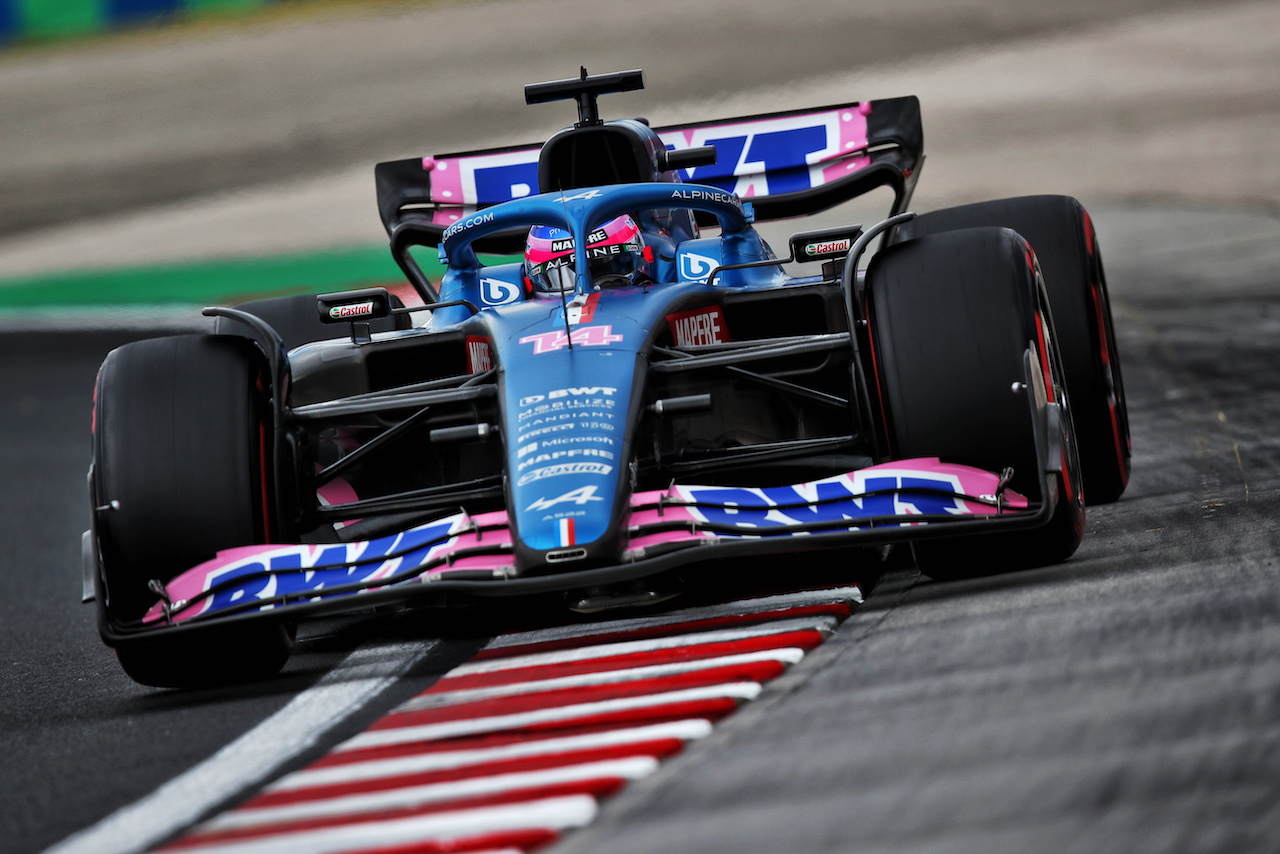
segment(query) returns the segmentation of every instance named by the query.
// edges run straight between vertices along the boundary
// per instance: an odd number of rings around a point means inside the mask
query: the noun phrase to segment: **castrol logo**
[[[846,239],[811,243],[805,246],[805,252],[810,255],[818,255],[842,252],[847,252],[851,245],[850,240]]]
[[[329,309],[329,317],[336,319],[351,319],[369,316],[373,314],[374,304],[371,300],[366,302],[334,306]]]

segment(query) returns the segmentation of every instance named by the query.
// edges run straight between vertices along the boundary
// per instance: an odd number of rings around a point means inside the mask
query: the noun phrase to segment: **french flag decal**
[[[562,547],[575,545],[575,540],[574,519],[571,517],[559,519],[560,544]]]

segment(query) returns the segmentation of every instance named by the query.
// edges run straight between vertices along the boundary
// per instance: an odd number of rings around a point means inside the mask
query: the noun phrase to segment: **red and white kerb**
[[[547,845],[595,819],[599,801],[657,770],[663,761],[710,733],[715,723],[758,695],[764,686],[829,637],[862,597],[856,586],[791,593],[592,624],[575,624],[495,637],[476,656],[311,764],[279,778],[241,805],[210,819],[161,849],[192,854],[518,854]],[[563,543],[572,544],[572,517],[560,520]]]

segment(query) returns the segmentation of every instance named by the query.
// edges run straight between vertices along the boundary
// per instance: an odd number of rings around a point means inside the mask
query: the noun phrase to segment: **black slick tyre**
[[[1108,293],[1098,241],[1089,215],[1076,199],[1064,196],[1042,195],[988,201],[926,213],[900,227],[899,241],[957,229],[990,226],[1014,229],[1029,243],[1039,261],[1049,296],[1073,412],[1081,461],[1085,499],[1090,505],[1117,501],[1129,483],[1131,456],[1127,407]]]
[[[1034,501],[1042,500],[1042,477],[1027,389],[1015,392],[1015,385],[1026,382],[1026,353],[1034,347],[1045,376],[1037,378],[1049,400],[1061,403],[1064,409],[1063,474],[1056,475],[1057,506],[1047,525],[1031,530],[920,540],[913,548],[920,570],[937,579],[972,577],[1060,562],[1075,552],[1083,536],[1084,505],[1079,492],[1080,475],[1046,300],[1025,242],[1009,229],[980,228],[933,235],[891,246],[873,258],[867,274],[867,308],[875,368],[874,383],[891,458],[934,457],[998,472],[1010,466],[1015,471],[1010,487]]]
[[[263,390],[265,363],[251,340],[231,336],[187,335],[134,342],[110,352],[100,369],[95,392],[92,496],[95,506],[117,508],[97,512],[96,529],[101,555],[106,615],[111,626],[136,625],[158,598],[147,587],[151,580],[167,581],[225,548],[267,541],[270,534],[269,467],[270,418]],[[116,641],[121,664],[131,677],[144,684],[173,688],[244,680],[276,673],[288,658],[291,644],[287,628],[277,623],[183,629],[134,641]]]

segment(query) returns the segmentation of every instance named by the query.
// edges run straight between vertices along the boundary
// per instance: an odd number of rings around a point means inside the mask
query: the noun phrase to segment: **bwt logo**
[[[707,522],[748,529],[774,526],[864,519],[875,517],[902,516],[906,523],[912,515],[929,514],[959,515],[967,511],[951,493],[960,492],[960,484],[954,478],[921,472],[899,475],[879,473],[864,475],[859,471],[852,482],[845,476],[805,485],[764,488],[692,487],[687,489],[688,498],[701,504],[692,510]]]
[[[399,534],[378,538],[365,543],[327,546],[292,546],[234,564],[209,578],[207,585],[220,584],[245,575],[244,580],[226,586],[211,597],[208,606],[200,613],[217,611],[238,603],[271,598],[286,593],[324,593],[326,588],[375,579],[425,566],[450,544],[450,535],[457,516]]]
[[[718,154],[717,164],[697,167],[684,173],[684,180],[717,187],[729,193],[745,194],[750,186],[756,195],[774,195],[807,190],[813,186],[809,170],[810,158],[834,148],[825,123],[786,127],[781,120],[772,124],[776,129],[765,132],[753,131],[734,133],[735,128],[725,127],[720,134],[715,127],[708,129],[704,138],[699,133],[694,140],[694,145],[715,145]],[[663,139],[670,145],[676,138]]]
[[[534,355],[537,355],[562,349],[571,344],[578,346],[606,346],[624,341],[624,336],[620,334],[613,334],[611,325],[580,327],[576,329],[568,336],[561,330],[523,337],[518,340],[520,344],[534,343]]]
[[[572,387],[550,391],[546,394],[535,394],[520,398],[519,405],[523,407],[532,405],[550,399],[560,399],[575,396],[590,396],[602,394],[608,396],[615,395],[617,387]]]
[[[712,144],[718,149],[717,164],[679,171],[683,181],[709,185],[740,196],[787,193],[805,190],[823,183],[819,165],[842,155],[839,116],[831,111],[755,121],[735,122],[722,125],[672,129],[658,134],[669,149]],[[531,149],[460,160],[466,203],[489,205],[529,195],[538,185],[538,146]],[[565,197],[565,201],[598,198],[601,191],[593,189]],[[445,231],[446,238],[457,232]]]

